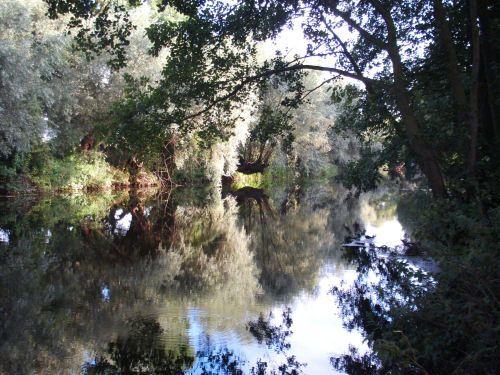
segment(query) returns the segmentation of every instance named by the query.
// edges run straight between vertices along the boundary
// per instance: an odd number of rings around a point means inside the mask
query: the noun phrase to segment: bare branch
[[[307,90],[307,93],[303,96],[300,98],[303,100],[306,98],[315,91],[319,89],[326,84],[334,80],[336,78],[334,77],[327,79],[320,83],[320,84],[309,90]]]

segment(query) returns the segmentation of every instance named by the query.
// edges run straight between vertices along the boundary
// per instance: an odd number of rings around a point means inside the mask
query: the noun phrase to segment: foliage
[[[311,74],[303,80],[304,87],[309,90],[306,100],[296,108],[283,108],[280,104],[286,96],[288,88],[283,86],[277,87],[267,87],[261,100],[263,109],[267,108],[274,114],[271,118],[279,116],[283,120],[279,123],[264,121],[267,116],[266,111],[259,112],[259,118],[254,124],[250,124],[250,133],[245,145],[240,152],[245,160],[268,160],[269,165],[265,169],[264,176],[272,176],[269,182],[285,183],[294,179],[294,172],[306,183],[308,179],[329,179],[338,173],[334,164],[343,166],[346,159],[350,160],[359,158],[355,151],[358,142],[353,135],[343,129],[337,129],[337,105],[332,103],[330,98],[329,89],[325,86],[317,88],[321,83],[322,79],[320,75]],[[268,133],[256,143],[254,134],[258,131],[263,136],[263,131],[259,130],[262,125]],[[331,133],[338,130],[341,135]],[[262,149],[263,158],[258,154]],[[270,126],[276,129],[271,131]]]
[[[248,322],[247,328],[252,335],[256,338],[259,343],[264,343],[269,347],[279,353],[287,350],[290,348],[290,344],[286,338],[293,333],[290,329],[293,322],[291,315],[291,309],[289,307],[283,311],[282,316],[283,325],[275,326],[270,323],[271,316],[267,319],[262,315],[255,321]]]
[[[249,137],[251,141],[255,140],[263,144],[269,141],[272,143],[276,142],[278,137],[290,138],[286,134],[291,130],[291,126],[289,122],[289,116],[285,113],[279,110],[274,110],[265,104],[260,113],[259,120],[255,127],[251,129]],[[283,146],[287,148],[287,145]]]
[[[368,191],[376,188],[381,176],[377,168],[379,166],[376,153],[368,147],[360,149],[360,159],[349,163],[347,165],[342,172],[342,180],[346,187],[350,188],[355,187],[362,191]]]
[[[40,35],[36,33],[31,33],[30,25],[32,21],[43,14],[39,6],[33,2],[23,5],[16,1],[9,0],[0,4],[0,34],[2,41],[0,45],[0,59],[2,66],[0,101],[0,157],[6,161],[15,152],[25,152],[40,141],[47,127],[43,118],[45,107],[50,105],[53,100],[53,86],[50,80],[55,71],[60,68],[64,48],[60,48],[59,43],[64,46],[65,42],[49,35]]]
[[[328,178],[333,176],[335,165],[342,167],[346,158],[350,160],[359,157],[354,150],[350,148],[352,144],[356,145],[358,141],[346,131],[340,136],[331,136],[332,131],[337,128],[337,115],[338,107],[336,103],[332,103],[329,92],[331,88],[326,84],[321,86],[324,81],[324,76],[311,73],[304,80],[304,86],[307,90],[307,96],[304,101],[298,108],[290,110],[294,127],[293,132],[294,138],[290,160],[295,162],[295,167],[304,177],[313,178]]]
[[[492,160],[491,153],[497,143],[493,138],[488,147],[481,147],[483,135],[497,128],[493,115],[495,94],[485,77],[491,73],[490,45],[494,45],[491,6],[474,2],[468,7],[421,0],[405,3],[390,1],[325,2],[316,0],[305,1],[255,2],[239,1],[232,5],[215,0],[193,2],[188,6],[175,2],[160,2],[159,11],[169,6],[183,16],[174,20],[166,18],[150,25],[147,34],[152,44],[151,54],[156,55],[165,48],[169,51],[159,84],[147,90],[146,107],[154,122],[169,131],[175,123],[183,135],[193,131],[208,145],[216,139],[227,139],[238,118],[238,111],[244,103],[252,101],[252,94],[269,85],[286,87],[288,91],[280,103],[290,108],[296,108],[313,91],[335,80],[339,75],[360,81],[365,87],[358,105],[361,126],[383,139],[390,157],[382,157],[380,161],[402,159],[425,175],[435,195],[441,197],[446,194],[445,180],[453,188],[458,175],[454,166],[467,167],[474,181],[477,167]],[[71,13],[73,20],[83,17],[94,19],[97,33],[79,46],[89,52],[107,47],[114,38],[122,39],[127,22],[110,24],[106,16],[96,11],[95,4],[83,2],[73,7],[63,2],[48,0],[52,15]],[[302,30],[308,44],[305,55],[289,57],[277,50],[273,58],[261,62],[256,57],[258,43],[274,38],[297,17],[304,17]],[[307,91],[302,81],[306,72],[315,70],[330,74],[315,88]],[[446,116],[436,115],[436,92],[443,92],[450,109]],[[479,110],[478,92],[479,80],[489,88],[484,91],[487,105]],[[426,78],[435,73],[448,77],[450,89],[440,80],[430,81]],[[339,36],[338,29],[343,26],[355,31],[349,40]],[[324,66],[314,61],[318,57],[329,57],[335,65]],[[455,52],[461,45],[470,50],[473,56]],[[465,94],[468,90],[470,98],[468,106],[471,114],[467,116]],[[82,24],[70,21],[70,26],[82,32]],[[450,137],[462,137],[465,133],[469,139],[449,142]],[[124,61],[120,43],[116,48],[120,60]],[[470,124],[470,132],[454,131]],[[128,11],[114,9],[126,18]],[[479,123],[485,123],[486,133],[479,127]],[[472,27],[473,34],[467,34],[467,25]],[[441,137],[435,137],[436,129],[440,130]],[[479,26],[484,34],[478,38]],[[116,8],[120,2],[111,2]],[[479,59],[481,47],[483,59]]]
[[[1,135],[0,153],[3,162],[7,163],[18,154],[24,154],[42,143],[49,143],[55,154],[61,155],[71,150],[91,127],[88,122],[99,117],[106,102],[104,93],[113,91],[102,82],[107,73],[102,59],[89,63],[79,54],[73,54],[71,48],[71,38],[64,32],[64,21],[49,21],[44,18],[45,9],[42,2],[34,0],[26,2],[9,0],[0,7],[0,27],[2,35],[1,58],[3,67],[0,97],[2,110],[1,115]]]
[[[234,176],[233,182],[230,187],[236,190],[243,187],[248,186],[254,188],[262,188],[264,183],[264,176],[260,173],[256,173],[248,175],[237,173]]]
[[[367,252],[363,249],[346,249],[346,255],[361,272],[353,288],[347,290],[337,289],[333,292],[340,300],[348,327],[362,329],[367,333],[373,352],[362,356],[354,350],[343,356],[331,359],[333,366],[349,373],[371,373],[375,374],[399,372],[445,374],[493,373],[498,359],[498,343],[497,336],[500,311],[498,304],[499,286],[498,258],[495,252],[500,230],[498,209],[492,209],[483,217],[474,205],[457,205],[455,201],[433,202],[425,195],[409,195],[399,204],[398,215],[410,230],[412,238],[417,238],[421,247],[438,262],[439,272],[415,275],[415,267],[394,257],[380,257],[374,251]]]
[[[124,166],[131,156],[154,171],[168,159],[171,163],[177,153],[194,140],[205,148],[222,138],[227,146],[220,147],[209,156],[203,155],[197,159],[210,174],[232,174],[238,161],[233,155],[236,144],[244,139],[245,130],[238,124],[247,120],[244,107],[253,107],[258,99],[254,94],[255,90],[247,90],[248,101],[243,105],[236,103],[230,116],[219,116],[222,112],[227,113],[227,108],[220,106],[219,114],[207,113],[212,120],[199,120],[198,116],[180,121],[182,112],[195,111],[203,106],[200,101],[187,99],[188,94],[178,99],[173,97],[181,94],[180,85],[166,86],[168,79],[184,80],[191,76],[161,69],[160,63],[166,55],[154,40],[164,32],[172,32],[188,20],[180,3],[166,8],[164,2],[157,10],[155,5],[141,5],[137,2],[112,1],[98,9],[99,5],[82,1],[70,4],[63,1],[46,1],[48,8],[43,7],[39,2],[33,1],[34,7],[24,10],[25,17],[34,19],[37,26],[25,26],[27,32],[18,36],[24,44],[31,43],[30,29],[37,28],[43,41],[43,53],[50,53],[58,43],[58,54],[51,54],[49,80],[39,83],[50,95],[51,101],[38,101],[38,106],[44,109],[33,114],[34,121],[45,117],[42,133],[30,138],[31,145],[13,154],[1,163],[6,169],[3,174],[6,179],[11,179],[24,171],[15,165],[19,152],[29,152],[35,144],[46,143],[58,158],[73,152],[82,136],[96,129],[92,134],[98,144],[107,146],[106,152],[113,164]],[[270,116],[262,116],[253,132],[253,137],[262,138],[265,132],[270,139],[274,133],[283,139],[282,146],[289,151],[293,138],[287,112],[278,109],[272,111],[276,116],[272,115],[265,104],[263,114],[270,112]],[[239,46],[227,43],[228,49],[236,54],[233,61],[241,60],[241,70],[248,61],[246,42],[240,34]],[[285,95],[283,103],[295,108],[296,103]],[[165,150],[165,145],[175,139],[175,150]],[[216,63],[227,68],[231,62],[218,59]],[[71,37],[66,34],[64,23],[68,26],[71,34],[75,37],[71,46]],[[125,72],[123,80],[114,69],[119,67]],[[169,49],[168,56],[179,59],[186,56],[173,56],[176,52]],[[216,163],[224,163],[222,170],[213,171]],[[50,15],[51,21],[45,19],[39,14],[45,11]],[[30,87],[38,80],[32,79],[23,86]],[[296,80],[292,85],[298,89],[303,85]],[[148,28],[149,40],[145,39],[144,28]],[[257,128],[267,129],[257,136]],[[17,53],[28,54],[16,46]],[[147,55],[147,49],[152,46],[152,55]],[[293,80],[294,73],[290,71],[287,77]],[[13,0],[9,0],[17,7],[23,7]],[[36,126],[31,123],[29,130],[35,130]],[[125,55],[129,59],[124,67]],[[217,182],[218,177],[208,176]],[[110,61],[110,67],[106,66],[105,61]],[[111,102],[115,103],[109,112]],[[38,58],[46,58],[39,53]],[[34,77],[39,73],[32,71]],[[44,41],[50,37],[50,43]],[[279,85],[279,80],[272,85]],[[240,47],[245,50],[237,52]]]
[[[170,373],[174,374],[181,373],[192,365],[194,361],[194,357],[191,352],[191,348],[187,345],[180,346],[176,351],[163,349],[161,343],[164,330],[158,322],[152,319],[143,319],[127,322],[130,327],[131,333],[126,337],[119,337],[116,342],[112,342],[108,344],[108,353],[109,358],[103,357],[99,358],[91,363],[85,363],[83,370],[83,374],[106,373],[115,374],[123,372],[128,373],[140,372],[159,373]]]
[[[32,0],[26,1],[8,0],[0,5],[0,58],[2,65],[0,100],[0,177],[6,190],[19,189],[29,161],[38,156],[29,153],[38,153],[41,148],[58,159],[75,153],[83,136],[91,134],[93,138],[92,147],[106,140],[107,132],[93,132],[94,128],[103,128],[110,120],[109,106],[122,95],[125,82],[121,74],[114,71],[105,63],[110,55],[94,56],[90,60],[80,51],[73,49],[77,44],[72,44],[72,36],[67,33],[66,23],[70,18],[50,20],[45,17],[47,8],[42,0]],[[145,15],[142,8],[129,13],[129,20],[137,24],[137,29],[127,33],[127,54],[134,59],[123,71],[131,77],[144,76],[153,79],[158,75],[159,67],[154,58],[148,58],[143,24],[155,15]],[[75,7],[83,5],[74,3]]]
[[[31,179],[43,190],[47,191],[78,190],[98,190],[107,188],[111,188],[114,184],[128,184],[128,174],[118,169],[111,166],[107,163],[103,154],[98,152],[91,152],[84,154],[73,154],[61,159],[51,157],[46,154],[38,156],[43,159],[43,164],[39,168],[35,168],[30,174]]]
[[[446,47],[441,37],[435,7],[439,2],[429,3],[419,2],[422,10],[433,22],[420,21],[415,30],[422,30],[428,42],[423,48],[422,53],[412,61],[408,59],[406,67],[411,73],[408,78],[412,81],[412,93],[415,114],[422,126],[422,135],[431,146],[437,156],[451,195],[463,198],[475,189],[478,195],[489,200],[496,193],[491,192],[493,181],[497,178],[498,164],[492,160],[492,150],[498,147],[498,137],[494,135],[497,125],[494,108],[499,106],[494,103],[496,95],[494,90],[482,92],[480,118],[482,125],[479,129],[478,157],[474,165],[477,170],[476,176],[471,176],[467,170],[470,166],[470,133],[465,130],[456,101],[452,88],[463,83],[467,88],[472,63],[467,43],[468,4],[445,4],[445,11],[449,16],[449,26],[454,34],[454,42],[460,71],[458,79],[452,80],[446,73],[450,66],[444,51]],[[391,170],[396,166],[404,163],[406,178],[421,177],[422,170],[418,159],[407,142],[407,137],[401,117],[393,111],[397,104],[388,92],[381,90],[373,91],[374,87],[363,90],[353,85],[335,88],[331,96],[340,109],[337,121],[338,128],[354,131],[361,141],[375,152],[377,161],[366,175],[375,183],[378,177],[376,172],[381,166]],[[493,4],[482,2],[483,12],[479,17],[482,36],[479,47],[487,54],[497,34],[491,28]],[[480,75],[479,80],[486,80],[489,71],[496,69],[498,62],[485,56],[481,62],[484,75]],[[415,40],[408,45],[416,46]],[[488,86],[486,81],[481,85]]]

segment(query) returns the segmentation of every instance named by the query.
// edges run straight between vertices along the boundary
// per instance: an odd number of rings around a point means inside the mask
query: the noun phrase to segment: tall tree
[[[165,0],[159,2],[160,10],[170,6],[183,16],[177,20],[158,21],[149,27],[147,32],[153,46],[150,52],[154,55],[166,48],[169,52],[159,85],[150,92],[157,120],[165,125],[179,124],[181,131],[197,131],[205,140],[224,136],[236,119],[238,107],[251,98],[251,92],[266,83],[288,84],[290,96],[283,101],[283,105],[296,106],[307,93],[300,80],[307,71],[325,72],[325,81],[341,76],[360,82],[385,115],[380,127],[400,126],[407,146],[425,175],[434,194],[439,197],[444,196],[446,191],[441,155],[445,150],[436,150],[432,132],[427,127],[419,111],[419,92],[415,90],[417,71],[428,55],[429,48],[440,40],[445,50],[452,94],[455,98],[458,118],[469,123],[469,171],[474,172],[477,156],[477,135],[480,120],[477,109],[478,77],[480,67],[478,11],[476,1],[446,6],[461,14],[467,13],[466,21],[457,26],[461,34],[470,28],[469,45],[464,46],[472,55],[455,64],[453,36],[449,30],[445,7],[440,0],[416,0],[405,2],[390,0],[343,1],[339,0],[295,0],[269,1],[242,0],[230,3],[214,0],[171,1]],[[123,28],[127,26],[126,12],[121,21],[105,23],[106,29],[101,28],[103,13],[109,11],[97,3],[86,0],[77,1],[72,8],[66,0],[46,0],[50,6],[50,14],[71,13],[73,17],[94,20],[95,29],[119,39],[124,35]],[[303,55],[289,56],[278,50],[273,58],[260,62],[256,56],[260,42],[274,39],[284,28],[301,22],[307,50]],[[88,34],[82,47],[93,51],[110,48],[113,43],[104,43],[100,34],[87,29],[79,29]],[[455,79],[466,70],[472,79],[462,82]],[[124,12],[117,4],[111,13]],[[470,105],[464,104],[464,98],[468,93]],[[118,54],[117,58],[125,58],[125,54]],[[129,5],[135,5],[136,1],[129,1]]]

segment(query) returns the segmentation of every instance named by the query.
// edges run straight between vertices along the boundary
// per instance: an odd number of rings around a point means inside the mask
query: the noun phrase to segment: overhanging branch
[[[358,31],[362,37],[378,47],[383,50],[387,50],[388,46],[386,42],[379,38],[374,35],[365,29],[358,23],[352,18],[351,18],[349,13],[340,10],[335,6],[333,6],[332,9],[333,14],[341,18],[351,27]]]
[[[216,99],[205,108],[183,118],[179,121],[182,122],[197,117],[209,111],[219,103],[223,102],[237,95],[245,86],[271,76],[293,71],[306,70],[320,71],[332,73],[341,76],[357,80],[369,85],[384,85],[381,81],[361,76],[355,73],[336,68],[316,65],[304,64],[297,64],[290,66],[269,70],[246,78],[235,86],[230,92]]]

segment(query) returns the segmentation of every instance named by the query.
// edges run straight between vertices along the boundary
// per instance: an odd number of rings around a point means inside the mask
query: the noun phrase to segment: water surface
[[[406,234],[397,218],[394,195],[381,191],[354,197],[341,187],[316,185],[306,188],[296,186],[272,192],[248,188],[234,192],[176,190],[172,193],[131,192],[5,200],[0,203],[1,355],[1,373],[204,373],[246,373],[276,370],[280,373],[296,369],[308,374],[336,373],[329,359],[347,352],[352,345],[362,354],[369,351],[363,330],[346,324],[345,311],[331,292],[332,288],[352,284],[359,275],[360,269],[346,259],[342,245],[347,239],[365,230],[380,245],[397,246]]]

